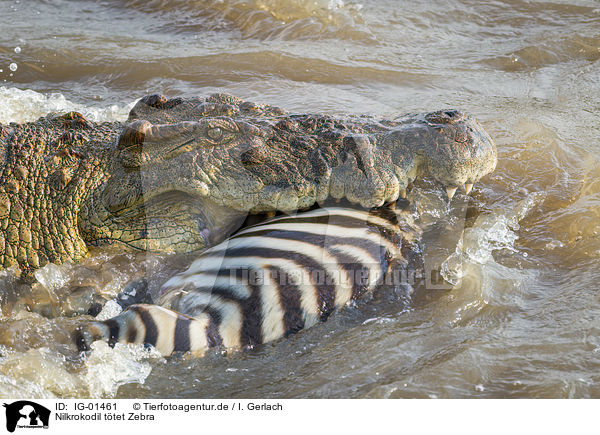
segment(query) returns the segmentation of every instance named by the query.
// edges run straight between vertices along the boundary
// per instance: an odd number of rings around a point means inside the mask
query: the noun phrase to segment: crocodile
[[[476,120],[454,109],[406,115],[393,119],[376,120],[370,117],[337,118],[325,115],[289,113],[278,107],[246,101],[227,94],[215,94],[205,98],[169,98],[159,95],[149,95],[137,101],[125,122],[91,122],[79,113],[52,114],[30,123],[0,125],[0,262],[5,267],[17,267],[23,276],[50,262],[59,264],[84,258],[92,246],[121,245],[129,249],[181,253],[201,250],[221,242],[241,225],[248,214],[299,211],[331,199],[344,199],[368,209],[403,198],[416,177],[428,177],[444,187],[450,200],[459,186],[468,193],[475,182],[494,169],[497,160],[495,143]]]

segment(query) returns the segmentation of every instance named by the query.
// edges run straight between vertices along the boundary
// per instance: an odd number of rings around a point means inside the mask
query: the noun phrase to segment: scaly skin
[[[93,125],[76,112],[61,116],[49,116],[32,123],[17,125],[0,126],[0,147],[3,163],[0,175],[0,262],[5,268],[18,264],[22,271],[26,273],[49,262],[60,263],[70,259],[75,260],[82,258],[87,252],[86,243],[82,240],[77,223],[81,201],[109,175],[105,172],[108,148],[107,144],[117,133],[120,125],[113,123]]]
[[[239,226],[247,214],[302,209],[332,198],[345,198],[366,208],[375,207],[403,196],[408,185],[418,176],[433,178],[446,188],[451,196],[457,186],[466,185],[466,189],[496,166],[496,149],[491,139],[476,121],[455,111],[443,111],[379,121],[368,118],[337,119],[320,115],[292,115],[276,107],[250,103],[228,95],[218,94],[208,98],[170,99],[156,95],[145,97],[132,109],[127,123],[90,123],[77,113],[43,118],[33,123],[0,126],[0,148],[5,156],[0,178],[0,260],[5,267],[17,264],[25,274],[49,262],[59,263],[85,257],[88,245],[119,244],[141,250],[187,252],[208,247],[221,241]]]

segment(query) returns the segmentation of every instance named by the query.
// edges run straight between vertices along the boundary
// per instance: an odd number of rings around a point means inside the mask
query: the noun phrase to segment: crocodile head
[[[403,196],[407,186],[417,177],[429,177],[447,188],[450,196],[460,184],[467,189],[496,166],[496,151],[493,142],[476,121],[455,111],[436,112],[380,121],[367,118],[338,119],[321,115],[289,114],[276,107],[255,104],[218,93],[208,98],[168,99],[156,95],[143,98],[132,110],[126,123],[91,123],[79,114],[51,115],[31,123],[0,126],[0,263],[7,267],[17,264],[25,274],[49,262],[57,263],[82,258],[90,245],[121,244],[134,249],[179,252],[198,250],[219,242],[240,226],[248,213],[300,210],[333,199],[344,198],[363,207],[376,207]]]
[[[464,185],[466,190],[496,166],[496,150],[493,142],[477,121],[456,111],[443,111],[402,117],[394,120],[378,121],[362,118],[337,119],[319,115],[293,115],[271,106],[260,106],[225,95],[215,95],[207,99],[167,99],[160,96],[145,97],[132,110],[128,125],[122,130],[115,146],[110,178],[83,202],[78,224],[88,244],[121,243],[138,249],[180,252],[192,251],[218,243],[240,225],[248,213],[300,210],[328,200],[344,198],[363,207],[376,207],[404,196],[408,185],[418,177],[429,177],[444,186],[451,197],[458,186]]]

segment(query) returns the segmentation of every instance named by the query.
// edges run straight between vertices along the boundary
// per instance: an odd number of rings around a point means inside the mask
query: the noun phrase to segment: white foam
[[[24,397],[28,397],[36,399],[48,399],[57,398],[54,394],[33,382],[20,378],[18,380],[12,377],[0,374],[0,397],[9,398]]]
[[[7,356],[0,364],[0,391],[2,395],[12,391],[16,392],[21,391],[24,397],[46,398],[55,396],[70,396],[79,389],[80,383],[76,375],[70,373],[64,356],[46,347],[31,349],[24,353],[18,352]]]
[[[100,313],[96,316],[96,320],[102,321],[118,316],[122,311],[122,307],[114,300],[108,300],[103,307]]]
[[[110,121],[124,121],[127,117],[129,112],[135,103],[135,101],[128,104],[118,105],[113,105],[103,108],[88,106],[72,102],[68,100],[60,93],[43,94],[32,90],[23,90],[18,88],[1,86],[0,89],[0,123],[5,124],[12,122],[22,123],[37,120],[37,119],[50,113],[65,113],[71,111],[76,111],[81,113],[88,119],[95,122]]]
[[[47,289],[54,292],[67,284],[70,274],[72,268],[72,264],[66,263],[60,266],[52,263],[49,263],[43,267],[38,269],[34,272],[34,276],[38,282],[44,286]]]
[[[151,361],[165,361],[154,348],[147,349],[142,345],[130,345],[118,344],[112,349],[106,342],[98,341],[91,344],[92,351],[80,368],[76,370],[63,354],[52,348],[45,347],[30,349],[24,352],[14,352],[0,345],[0,397],[28,397],[39,398],[66,397],[88,397],[99,398],[114,397],[120,386],[130,383],[143,383],[152,370]]]
[[[120,386],[130,383],[144,383],[152,368],[150,361],[163,360],[160,355],[154,348],[146,349],[141,345],[128,345],[118,344],[111,349],[106,342],[97,341],[91,345],[92,351],[86,361],[82,371],[74,373],[72,368],[64,356],[54,350],[44,347],[21,352],[9,353],[0,359],[0,397],[30,397],[34,398],[79,397],[106,398],[115,396]]]
[[[92,352],[86,361],[86,370],[85,379],[90,397],[98,398],[114,397],[122,384],[137,383],[143,384],[152,369],[148,359],[162,358],[154,348],[146,349],[141,345],[122,344],[118,343],[111,349],[106,342],[98,341],[91,344]]]

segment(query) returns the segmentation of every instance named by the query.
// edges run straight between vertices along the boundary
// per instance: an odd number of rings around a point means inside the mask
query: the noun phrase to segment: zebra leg
[[[156,305],[137,304],[129,307],[116,317],[103,321],[95,321],[87,323],[77,328],[73,335],[73,339],[79,351],[86,351],[90,349],[91,343],[97,340],[106,340],[111,347],[118,343],[136,343],[154,346],[162,356],[168,356],[175,352],[191,352],[198,356],[203,356],[208,348],[219,344],[214,326],[207,315],[202,313],[196,317],[190,317]]]

